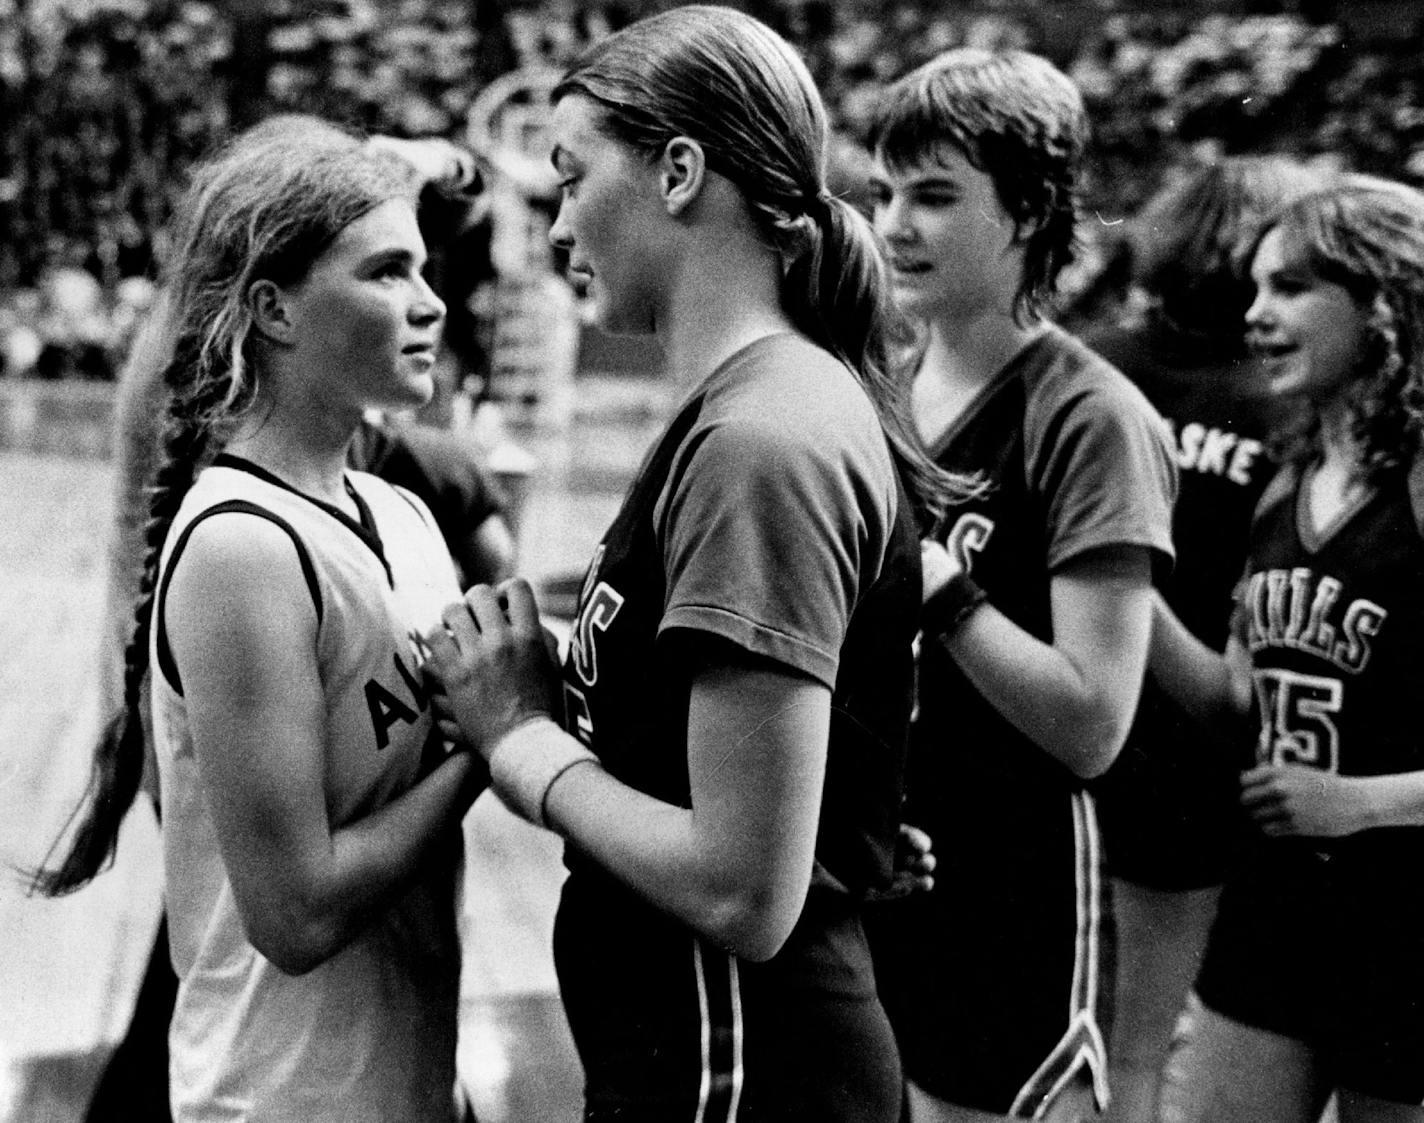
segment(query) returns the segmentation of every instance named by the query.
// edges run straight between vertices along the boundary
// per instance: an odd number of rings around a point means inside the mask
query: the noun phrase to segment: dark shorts
[[[808,1119],[832,1123],[897,1123],[904,1085],[894,1035],[876,993],[864,935],[855,911],[821,909],[813,900],[785,949],[766,964],[749,963],[709,944],[662,916],[648,923],[628,923],[648,916],[639,905],[609,900],[601,907],[566,885],[555,933],[555,952],[562,996],[586,1077],[586,1120],[625,1123],[714,1123],[735,1118],[740,1123],[791,1123]]]
[[[1135,733],[1110,770],[1093,785],[1108,870],[1114,876],[1156,889],[1179,892],[1222,884],[1240,847],[1244,821],[1239,808],[1239,771],[1225,750],[1203,738],[1188,740],[1179,729],[1153,737]]]
[[[1306,846],[1287,842],[1279,860],[1251,861],[1226,885],[1197,986],[1199,997],[1209,1008],[1236,1021],[1302,1041],[1312,1049],[1331,1080],[1348,1089],[1393,1102],[1424,1103],[1424,906],[1419,888],[1424,862],[1391,871],[1389,861],[1323,858]]]
[[[1106,1090],[1105,1038],[1111,1003],[1112,934],[1108,896],[1088,797],[1063,795],[1061,823],[1038,823],[1043,832],[1020,831],[1014,854],[986,840],[981,851],[961,857],[938,849],[940,864],[934,891],[871,907],[866,915],[880,990],[896,1034],[907,1076],[924,1090],[951,1103],[988,1112],[1029,1118],[1074,1074],[1091,1078],[1101,1100]]]

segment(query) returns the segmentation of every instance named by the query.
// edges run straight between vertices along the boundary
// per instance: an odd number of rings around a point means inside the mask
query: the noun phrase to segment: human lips
[[[1285,359],[1299,350],[1298,345],[1286,339],[1275,337],[1253,335],[1248,337],[1248,344],[1253,353],[1260,359],[1268,363],[1275,363]]]
[[[895,254],[891,256],[890,263],[893,270],[897,275],[914,276],[926,274],[932,271],[934,267],[932,263]]]
[[[594,279],[594,270],[585,264],[570,265],[567,271],[567,277],[569,281],[580,295],[586,295]]]
[[[433,363],[436,357],[437,345],[435,341],[423,341],[410,344],[402,348],[402,354],[429,363]]]

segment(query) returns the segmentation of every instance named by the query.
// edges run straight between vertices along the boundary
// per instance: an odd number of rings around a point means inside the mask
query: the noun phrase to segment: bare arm
[[[830,691],[812,680],[767,664],[710,665],[695,676],[691,693],[687,747],[691,793],[687,808],[663,803],[622,783],[596,767],[571,767],[558,773],[539,801],[548,824],[648,900],[702,934],[749,959],[766,959],[781,947],[801,913],[811,875],[829,731]],[[430,634],[430,670],[439,677],[460,730],[484,753],[495,758],[507,733],[532,714],[546,713],[552,666],[545,651],[532,595],[524,581],[507,584],[508,620],[492,589],[477,587],[467,595],[468,613],[460,606],[446,613],[447,628]],[[547,722],[537,735],[550,752],[570,751],[575,739]]]
[[[454,829],[477,791],[477,768],[468,754],[455,753],[403,794],[366,817],[337,828],[328,817],[325,793],[325,703],[316,660],[316,615],[292,545],[283,532],[262,519],[224,516],[201,523],[174,573],[166,609],[171,646],[182,677],[196,753],[223,860],[247,934],[255,947],[284,971],[302,974],[336,953],[409,888],[432,846]]]
[[[1263,765],[1242,774],[1242,805],[1265,834],[1279,836],[1340,837],[1376,827],[1424,827],[1424,771],[1372,776],[1344,776],[1297,764]]]
[[[1153,677],[1183,709],[1203,724],[1210,726],[1234,725],[1249,709],[1251,698],[1249,656],[1233,636],[1225,653],[1218,652],[1196,638],[1175,615],[1158,594],[1153,595],[1153,620],[1149,664]]]
[[[1151,607],[1150,560],[1146,548],[1124,547],[1094,551],[1074,560],[1052,575],[1050,588],[1053,640],[1050,644],[1032,636],[991,605],[984,604],[947,638],[926,638],[926,642],[941,642],[977,689],[1013,725],[1077,775],[1088,779],[1108,769],[1123,745],[1135,711],[1147,658]],[[941,545],[930,542],[923,548],[927,597],[957,572],[957,563]]]
[[[829,729],[830,691],[811,680],[776,670],[719,667],[700,674],[693,684],[689,721],[690,808],[676,807],[651,799],[595,768],[572,769],[551,788],[547,804],[549,821],[559,832],[650,901],[709,938],[752,960],[767,959],[781,947],[801,913],[811,876]]]

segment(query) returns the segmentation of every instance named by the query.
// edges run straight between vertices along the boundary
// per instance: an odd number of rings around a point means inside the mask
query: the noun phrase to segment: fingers
[[[472,587],[465,595],[464,603],[480,633],[486,640],[493,641],[500,637],[509,630],[509,623],[500,593],[490,586],[481,584]]]
[[[938,862],[932,851],[932,840],[926,832],[909,824],[901,823],[899,830],[899,845],[906,858],[906,866],[913,874],[926,875],[933,873]]]
[[[499,587],[509,622],[516,633],[523,634],[530,634],[540,631],[539,613],[533,591],[527,580],[516,576],[504,582]]]

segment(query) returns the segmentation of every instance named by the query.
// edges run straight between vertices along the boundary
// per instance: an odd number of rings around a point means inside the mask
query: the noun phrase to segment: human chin
[[[593,304],[593,322],[603,334],[621,336],[635,336],[652,334],[654,330],[653,318],[645,303],[629,300],[614,301],[608,289],[600,285],[596,285],[588,291]]]
[[[928,315],[940,301],[942,294],[915,280],[907,278],[900,274],[894,274],[891,287],[895,303],[902,312],[913,317],[920,317]]]

